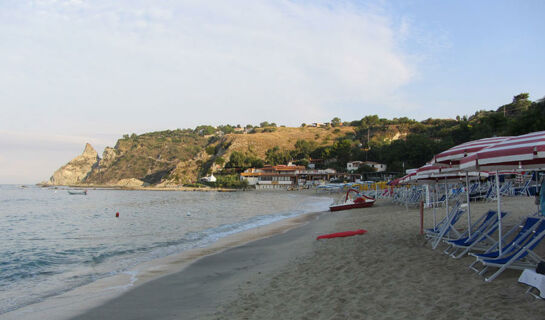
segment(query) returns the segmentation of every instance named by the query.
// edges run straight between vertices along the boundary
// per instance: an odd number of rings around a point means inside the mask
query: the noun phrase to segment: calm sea
[[[99,190],[89,190],[88,195],[69,195],[66,189],[30,187],[23,188],[15,185],[0,185],[0,314],[31,304],[105,277],[128,271],[137,264],[193,248],[205,246],[225,236],[305,213],[326,210],[331,202],[329,198],[309,194],[278,192],[239,192],[231,193]],[[115,218],[115,212],[120,212],[120,218]]]

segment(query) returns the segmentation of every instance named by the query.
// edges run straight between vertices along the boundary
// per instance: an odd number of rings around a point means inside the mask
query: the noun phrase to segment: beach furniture
[[[492,244],[497,242],[491,237],[496,231],[498,226],[497,215],[496,211],[489,210],[473,223],[471,227],[472,232],[470,236],[468,232],[464,233],[464,236],[455,240],[444,240],[448,245],[447,249],[443,250],[445,254],[447,254],[456,259],[460,258],[467,254],[469,251],[474,250],[485,251]],[[502,211],[502,218],[507,214]]]
[[[537,273],[534,269],[524,269],[519,278],[518,281],[527,285],[528,285],[527,293],[537,298],[545,299],[545,275]],[[534,288],[538,290],[538,295],[534,294],[532,291]]]
[[[532,250],[542,241],[545,236],[545,220],[540,218],[528,217],[525,224],[511,242],[500,251],[489,252],[480,254],[471,254],[477,259],[469,267],[480,275],[484,275],[490,267],[495,267],[499,269],[490,276],[485,278],[486,283],[492,281],[502,273],[505,269],[516,269],[535,268],[539,262],[544,260]],[[475,267],[477,263],[483,264],[483,268],[479,270]]]
[[[447,224],[449,219],[460,209],[460,205],[455,205],[447,215],[432,228],[428,228],[424,230],[426,237],[431,238],[432,238],[439,234],[439,233],[445,224]],[[459,219],[459,217],[456,218],[454,222],[457,222],[457,219]]]
[[[431,229],[426,229],[425,234],[428,239],[433,241],[432,246],[435,250],[442,239],[456,239],[462,237],[462,233],[454,228],[454,225],[457,223],[461,216],[465,211],[460,208],[460,204],[458,201],[454,206],[448,215],[435,227]]]

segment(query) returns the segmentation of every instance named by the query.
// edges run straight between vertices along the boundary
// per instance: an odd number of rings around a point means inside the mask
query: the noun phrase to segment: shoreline
[[[101,319],[239,319],[368,319],[451,319],[455,318],[474,319],[490,318],[497,319],[541,319],[545,313],[545,303],[526,294],[526,287],[517,282],[520,270],[507,270],[493,282],[488,283],[466,267],[474,260],[469,256],[456,260],[442,253],[442,247],[434,251],[419,233],[419,210],[405,208],[383,200],[370,208],[349,210],[331,214],[322,213],[298,228],[202,257],[180,271],[148,282],[78,316],[74,320]],[[533,198],[504,198],[503,210],[510,213],[504,220],[506,227],[517,223],[521,218],[534,211]],[[316,236],[320,234],[357,229],[369,230],[365,235],[316,241]],[[474,218],[495,207],[495,202],[472,203]],[[432,209],[425,209],[426,227],[432,224]],[[540,255],[544,254],[545,243],[538,247]],[[460,227],[465,227],[464,219],[460,219]],[[440,218],[444,212],[443,208],[438,210]]]
[[[126,271],[109,277],[103,278],[60,294],[46,298],[40,302],[24,306],[20,308],[0,315],[0,319],[34,319],[45,320],[70,319],[75,316],[123,295],[145,284],[173,274],[181,272],[188,267],[206,257],[256,241],[282,234],[305,225],[326,212],[307,213],[277,221],[267,225],[261,226],[226,236],[204,247],[195,248],[175,254],[141,263]]]
[[[253,189],[242,189],[220,188],[209,188],[187,187],[180,186],[166,187],[154,187],[134,186],[112,185],[53,185],[49,184],[37,183],[36,186],[43,188],[67,188],[86,189],[109,190],[119,190],[142,191],[189,191],[212,192],[233,192],[250,191]]]

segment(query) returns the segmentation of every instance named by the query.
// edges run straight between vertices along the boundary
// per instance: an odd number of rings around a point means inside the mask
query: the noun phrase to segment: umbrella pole
[[[467,211],[468,221],[468,236],[471,237],[471,215],[470,202],[469,183],[468,172],[466,172],[466,191],[467,207],[468,213]]]
[[[449,200],[448,193],[449,193],[447,181],[447,177],[445,177],[445,196],[446,194],[445,200],[446,214],[448,217],[449,213]]]
[[[437,184],[434,184],[434,190],[433,197],[434,199],[432,204],[433,206],[433,216],[434,230],[436,230],[437,223],[436,222],[436,209],[437,203],[436,203],[438,198],[437,197]]]
[[[534,197],[537,197],[537,184],[539,183],[538,180],[539,182],[538,175],[539,177],[539,172],[535,171],[534,172],[535,176],[536,174],[536,186],[534,190]],[[541,202],[542,201],[538,201],[536,205],[538,214],[539,214],[539,206]],[[539,192],[540,196],[541,194],[541,189]]]
[[[503,255],[502,254],[502,229],[501,208],[501,197],[499,183],[499,171],[496,171],[496,182],[497,202],[497,207],[498,227],[498,235],[499,239],[498,243],[499,249],[499,256]]]

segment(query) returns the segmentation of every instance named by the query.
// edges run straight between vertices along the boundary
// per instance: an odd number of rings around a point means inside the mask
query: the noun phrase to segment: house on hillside
[[[353,161],[347,163],[347,171],[350,172],[356,171],[362,166],[366,165],[370,167],[375,169],[375,172],[382,172],[386,171],[387,166],[384,164],[379,163],[372,161]]]
[[[209,175],[211,176],[206,177],[202,177],[201,180],[201,181],[206,182],[215,182],[217,181],[216,176],[215,178],[213,174]]]

